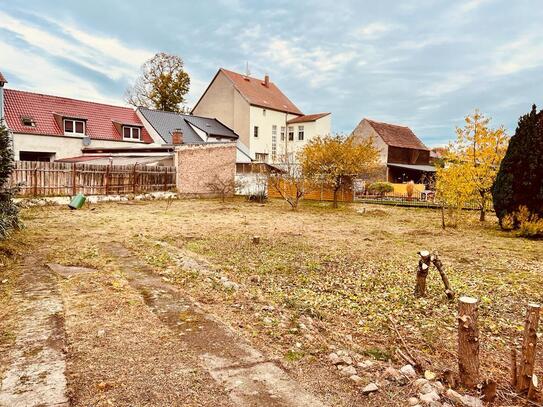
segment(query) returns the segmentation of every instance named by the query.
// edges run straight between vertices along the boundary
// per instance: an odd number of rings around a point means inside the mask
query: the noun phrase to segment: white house
[[[310,140],[315,137],[328,135],[331,131],[331,113],[304,115],[281,91],[266,75],[264,79],[258,79],[220,68],[192,111],[193,115],[216,118],[229,127],[240,136],[240,140],[249,148],[251,155],[261,162],[278,162],[285,153],[294,153],[300,149]]]

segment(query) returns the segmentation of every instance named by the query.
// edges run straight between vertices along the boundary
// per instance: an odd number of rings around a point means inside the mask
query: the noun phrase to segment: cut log
[[[513,348],[511,350],[511,386],[516,387],[517,383],[517,353],[516,349],[513,344]]]
[[[539,388],[538,390],[539,385],[537,376],[533,373],[530,383],[527,396],[529,400],[534,400],[538,398]]]
[[[416,297],[426,297],[426,281],[431,261],[430,251],[423,250],[418,253],[420,257],[418,267],[416,281],[415,291],[414,293]]]
[[[455,294],[451,286],[447,276],[443,268],[443,264],[441,261],[437,252],[434,252],[431,257],[432,262],[440,274],[442,280],[445,287],[445,291],[446,295],[449,300],[453,300],[455,296]]]
[[[497,385],[496,381],[489,379],[488,379],[483,382],[481,391],[483,395],[482,400],[487,403],[491,403],[495,400],[497,393]]]
[[[459,298],[458,313],[458,353],[459,373],[460,383],[469,388],[473,388],[478,384],[479,376],[479,342],[478,319],[478,300],[475,298],[464,296]]]
[[[528,390],[530,386],[534,369],[535,360],[536,354],[537,334],[540,310],[540,304],[528,303],[527,312],[525,323],[523,340],[521,354],[521,358],[518,371],[517,385],[517,389],[520,393]]]

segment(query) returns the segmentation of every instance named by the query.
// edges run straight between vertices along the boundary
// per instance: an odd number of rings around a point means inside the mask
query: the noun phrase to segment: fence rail
[[[78,193],[82,193],[86,195],[102,195],[140,193],[173,190],[176,185],[176,168],[169,166],[119,165],[104,165],[71,163],[17,161],[8,185],[12,187],[18,187],[18,195],[24,197],[67,196],[72,196]]]
[[[441,208],[441,203],[435,200],[435,196],[434,193],[414,193],[411,197],[406,194],[389,193],[385,195],[380,195],[360,194],[355,197],[355,202],[370,203],[389,205],[406,206],[433,208]],[[463,208],[469,210],[480,210],[480,204],[476,202],[465,202]],[[493,211],[493,205],[491,200],[488,200],[484,208],[488,211]]]

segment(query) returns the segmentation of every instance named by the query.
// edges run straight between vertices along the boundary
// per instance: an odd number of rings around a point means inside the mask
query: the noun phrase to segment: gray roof
[[[239,136],[226,126],[216,119],[190,115],[181,114],[156,110],[141,107],[137,109],[164,140],[167,144],[171,144],[171,132],[175,129],[180,129],[183,133],[183,142],[186,144],[201,144],[205,142],[197,133],[192,126],[196,127],[204,132],[209,136],[216,137],[224,137],[238,140]]]

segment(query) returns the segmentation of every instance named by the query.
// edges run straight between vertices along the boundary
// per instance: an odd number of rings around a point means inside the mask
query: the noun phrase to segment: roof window
[[[35,127],[36,127],[36,123],[34,119],[32,117],[28,116],[22,116],[21,119],[21,121],[24,126]]]

